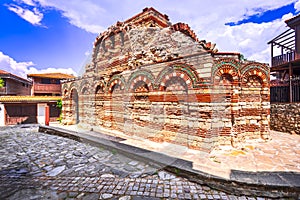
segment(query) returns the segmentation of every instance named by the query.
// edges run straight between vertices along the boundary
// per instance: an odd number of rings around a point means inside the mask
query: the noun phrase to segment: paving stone
[[[58,195],[59,200],[60,199],[64,199],[68,196],[67,192],[60,192]]]
[[[65,171],[66,166],[64,165],[65,166],[60,166],[55,168],[48,172],[47,173],[46,175],[51,176],[56,176],[62,172],[64,169]]]
[[[100,195],[96,193],[90,193],[92,194],[87,194],[82,197],[82,200],[95,200],[99,199]],[[78,195],[77,198],[79,199]],[[107,197],[110,198],[112,197]],[[102,197],[103,199],[103,196]]]
[[[104,199],[109,199],[113,197],[113,195],[112,194],[104,193],[105,194],[101,194],[101,198]]]
[[[104,174],[99,177],[103,178],[115,178],[115,176],[111,174]]]
[[[65,138],[41,133],[38,133],[36,129],[20,130],[19,126],[9,129],[2,129],[0,126],[0,139],[1,143],[0,154],[0,199],[19,199],[15,197],[18,195],[23,199],[38,198],[42,195],[51,199],[62,199],[66,198],[73,199],[122,199],[122,194],[125,199],[158,199],[163,198],[184,199],[188,198],[213,199],[239,199],[235,196],[220,192],[209,187],[196,184],[155,167],[149,166],[149,164],[144,162],[129,158],[119,153],[113,153],[103,149],[94,147]],[[148,174],[140,172],[151,167],[152,172]],[[44,187],[52,190],[42,190],[38,187]],[[154,175],[155,170],[159,173]],[[23,187],[28,188],[24,191]],[[26,150],[24,154],[22,149]]]
[[[168,180],[176,178],[175,176],[171,174],[164,171],[160,171],[158,174],[159,178],[163,180]]]
[[[76,197],[78,194],[78,192],[69,192],[68,196],[71,197]]]
[[[131,197],[129,196],[122,196],[124,197],[120,197],[119,200],[131,200]]]
[[[137,161],[132,161],[127,164],[134,166],[135,166],[139,164],[139,162]]]

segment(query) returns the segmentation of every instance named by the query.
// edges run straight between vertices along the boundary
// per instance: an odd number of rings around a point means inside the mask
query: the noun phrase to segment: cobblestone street
[[[1,180],[0,185],[0,199],[113,199],[223,199],[265,199],[257,197],[239,197],[216,190],[204,185],[200,185],[189,181],[188,180],[169,173],[151,163],[147,163],[132,159],[116,152],[98,148],[69,139],[61,137],[39,133],[37,126],[24,125],[13,127],[4,127],[0,128],[0,176]]]

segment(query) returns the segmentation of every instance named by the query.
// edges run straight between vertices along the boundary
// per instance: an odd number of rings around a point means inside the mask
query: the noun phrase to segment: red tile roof
[[[28,84],[32,84],[32,82],[30,80],[26,79],[23,78],[8,72],[4,70],[0,70],[0,78],[6,78],[13,79],[20,82]]]
[[[0,70],[0,74],[11,74],[9,72],[2,70]]]
[[[61,100],[61,96],[0,96],[0,102],[16,103],[33,102],[56,102],[57,100]]]
[[[68,79],[75,78],[75,76],[69,74],[59,73],[42,73],[40,74],[28,74],[27,77],[33,77],[46,78],[61,79]]]

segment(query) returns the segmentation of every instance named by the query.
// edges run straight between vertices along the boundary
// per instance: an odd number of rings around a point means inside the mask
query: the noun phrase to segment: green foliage
[[[59,121],[61,124],[62,120],[62,114],[61,112],[59,116],[56,120]]]
[[[57,117],[57,122],[58,120],[61,124],[62,120],[62,100],[60,99],[61,100],[57,100],[56,107],[60,109],[60,114],[58,118]]]
[[[4,80],[0,78],[0,87],[1,89],[4,85]]]
[[[56,107],[60,109],[61,111],[62,109],[62,100],[60,99],[61,100],[57,100]]]
[[[111,149],[111,153],[114,155],[118,154],[117,153],[117,150],[115,149]]]
[[[179,175],[180,171],[180,169],[176,168],[175,167],[175,171],[176,175]]]
[[[246,59],[245,56],[242,54],[240,54],[240,60],[243,61],[247,61],[247,57]]]

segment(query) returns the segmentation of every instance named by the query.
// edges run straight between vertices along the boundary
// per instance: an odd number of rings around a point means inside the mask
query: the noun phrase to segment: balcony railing
[[[300,54],[298,54],[295,52],[288,52],[288,53],[273,57],[272,60],[272,67],[282,65],[298,59],[300,59]]]
[[[61,85],[59,84],[34,84],[34,93],[61,93]]]

